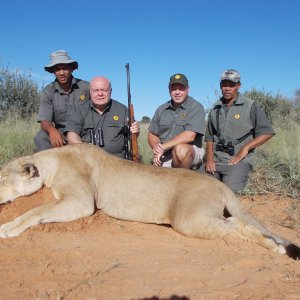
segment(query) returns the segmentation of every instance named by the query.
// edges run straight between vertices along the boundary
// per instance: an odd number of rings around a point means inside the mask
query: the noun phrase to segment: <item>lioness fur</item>
[[[12,201],[18,197],[32,194],[45,186],[51,189],[57,201],[53,203],[37,207],[16,218],[11,222],[0,226],[0,237],[4,238],[17,236],[30,227],[39,223],[56,222],[65,222],[92,215],[97,207],[110,216],[118,219],[148,223],[165,224],[170,224],[174,230],[186,236],[207,239],[223,238],[228,235],[251,241],[282,254],[286,254],[295,259],[300,259],[300,248],[289,241],[271,233],[251,216],[229,188],[221,182],[211,177],[190,170],[161,168],[136,163],[115,157],[95,146],[82,144],[83,145],[68,146],[39,152],[32,155],[21,157],[8,163],[0,172],[0,203]],[[225,208],[230,213],[230,217],[226,218],[222,215]]]

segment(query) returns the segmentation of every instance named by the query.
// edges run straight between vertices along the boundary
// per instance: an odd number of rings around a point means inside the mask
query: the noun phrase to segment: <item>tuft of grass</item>
[[[140,126],[140,134],[138,140],[139,153],[141,158],[141,162],[145,164],[151,164],[152,162],[153,157],[153,153],[151,148],[148,143],[148,130],[150,123],[145,123],[143,122],[139,124]]]
[[[270,192],[270,191],[288,196],[294,198],[300,197],[300,125],[294,122],[290,122],[289,129],[282,127],[278,124],[273,125],[277,134],[264,145],[259,147],[256,152],[254,173],[253,171],[250,175],[250,179],[245,192],[257,193]]]
[[[8,117],[4,121],[0,122],[0,166],[15,158],[24,155],[32,153],[35,151],[35,146],[33,138],[39,128],[39,124],[35,121],[34,117],[29,118],[25,119],[20,118],[17,113],[9,113]]]

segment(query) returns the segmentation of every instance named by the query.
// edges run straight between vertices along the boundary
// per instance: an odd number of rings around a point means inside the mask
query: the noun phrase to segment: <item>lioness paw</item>
[[[0,226],[0,238],[5,238],[18,236],[21,233],[20,230],[18,230],[13,222],[9,222],[9,223],[4,224]]]

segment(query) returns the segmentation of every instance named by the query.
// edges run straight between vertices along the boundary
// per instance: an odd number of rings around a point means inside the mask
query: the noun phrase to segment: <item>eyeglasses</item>
[[[103,93],[106,94],[104,93],[108,93],[112,90],[108,89],[91,89],[91,92],[94,94]]]

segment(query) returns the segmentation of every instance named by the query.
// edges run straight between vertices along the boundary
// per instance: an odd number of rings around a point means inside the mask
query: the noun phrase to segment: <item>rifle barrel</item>
[[[130,129],[131,126],[133,122],[134,124],[134,110],[133,106],[131,102],[130,81],[130,76],[129,63],[128,63],[124,66],[126,67],[127,75],[127,81],[128,101],[128,114],[129,120],[128,125]],[[139,162],[138,150],[137,135],[135,134],[131,134],[129,128],[130,143],[130,147],[131,159],[136,162]],[[128,156],[125,152],[125,157]],[[127,152],[128,150],[128,145],[127,147]],[[126,146],[125,149],[126,151]]]

